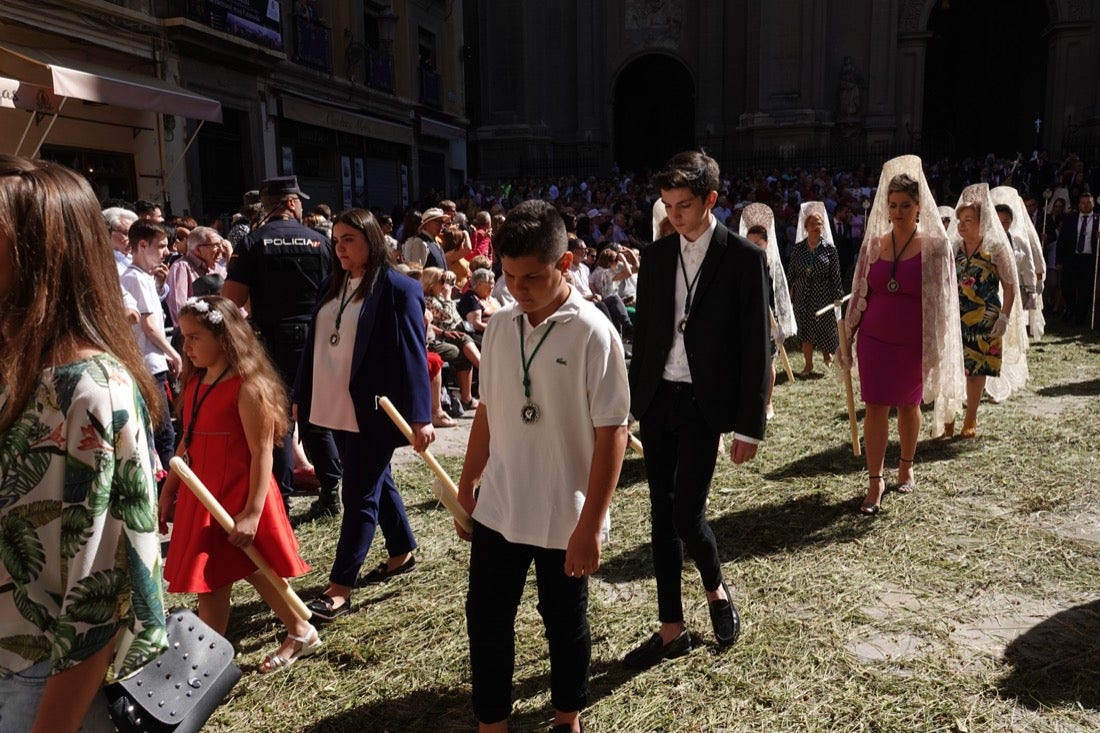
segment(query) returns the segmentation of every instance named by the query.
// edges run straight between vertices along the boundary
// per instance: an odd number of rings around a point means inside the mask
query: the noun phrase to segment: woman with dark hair
[[[959,301],[953,253],[918,157],[900,156],[885,163],[855,270],[851,301],[845,318],[849,348],[840,350],[842,371],[849,368],[854,339],[862,399],[866,404],[863,430],[868,486],[858,512],[869,516],[879,513],[886,484],[883,476],[891,407],[897,407],[899,450],[896,492],[906,495],[916,489],[914,463],[922,418],[920,402],[932,403],[931,437],[942,436],[966,395],[962,371],[962,341],[958,323]]]
[[[402,223],[398,229],[393,235],[398,242],[402,243],[410,237],[414,236],[419,231],[422,221],[422,212],[417,208],[406,210]],[[401,248],[399,245],[397,253],[400,259],[401,252]]]
[[[60,165],[0,154],[0,508],[0,587],[0,707],[3,730],[84,731],[110,729],[103,699],[95,700],[114,657],[113,676],[129,674],[167,648],[156,519],[156,460],[149,427],[165,418],[155,382],[145,367],[126,316],[106,228],[94,193],[83,176]]]
[[[386,396],[413,427],[416,451],[425,450],[434,439],[424,326],[425,302],[421,284],[390,267],[382,231],[371,212],[353,208],[333,218],[333,245],[342,268],[326,281],[314,313],[293,392],[294,411],[299,420],[332,430],[343,463],[342,499],[344,510],[340,535],[327,589],[308,605],[318,620],[328,621],[351,612],[351,593],[378,526],[385,535],[388,558],[365,577],[365,582],[382,582],[413,568],[416,543],[389,466],[394,449],[408,441],[376,404],[376,396]]]

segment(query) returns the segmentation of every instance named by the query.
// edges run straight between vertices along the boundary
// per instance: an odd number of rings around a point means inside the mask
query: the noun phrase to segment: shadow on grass
[[[1035,393],[1041,396],[1093,396],[1100,395],[1100,379],[1093,379],[1084,381],[1078,382],[1055,385],[1038,389]]]
[[[785,502],[727,512],[710,519],[709,523],[718,541],[720,558],[723,563],[747,557],[762,556],[833,542],[848,542],[862,537],[873,529],[874,524],[855,514],[857,496],[836,503],[821,493],[813,493],[793,498]],[[603,581],[619,583],[653,577],[651,546],[646,543],[607,557],[598,574]]]
[[[1005,650],[1005,661],[1014,669],[997,685],[1001,697],[1012,698],[1031,708],[1072,705],[1100,711],[1100,600],[1061,611],[1025,632],[1010,643]]]
[[[860,474],[865,471],[864,457],[853,457],[850,443],[831,446],[815,453],[809,454],[762,475],[765,479],[778,481],[801,478],[811,478],[829,474],[842,475]],[[917,463],[927,463],[947,461],[979,448],[981,443],[957,438],[922,439],[917,445]],[[886,456],[887,470],[897,462],[899,448],[896,440],[892,440],[887,447]]]
[[[414,690],[403,696],[390,698],[338,712],[305,725],[300,730],[310,733],[343,733],[349,731],[376,733],[387,731],[466,731],[476,728],[468,691],[444,688]]]

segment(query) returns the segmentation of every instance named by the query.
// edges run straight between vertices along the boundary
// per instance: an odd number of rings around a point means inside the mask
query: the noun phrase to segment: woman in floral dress
[[[958,233],[961,238],[955,254],[956,270],[958,280],[964,364],[967,387],[966,415],[960,435],[965,438],[977,437],[976,415],[988,377],[1000,377],[1002,368],[1003,339],[1009,327],[1015,299],[1016,268],[1003,231],[995,214],[987,183],[972,185],[964,190],[956,210]],[[953,432],[953,423],[947,430]]]
[[[156,458],[152,445],[150,413],[161,405],[128,323],[106,230],[94,192],[81,175],[59,165],[0,154],[0,731],[113,731],[100,690],[113,657],[112,677],[129,674],[167,648],[156,518]]]

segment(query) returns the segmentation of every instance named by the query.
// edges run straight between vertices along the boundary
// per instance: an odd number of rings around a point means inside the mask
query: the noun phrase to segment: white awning
[[[198,95],[165,81],[80,61],[58,58],[47,52],[8,43],[0,45],[0,76],[9,77],[25,85],[43,88],[60,97],[71,97],[91,102],[181,116],[205,121],[222,122],[221,104],[215,100]]]

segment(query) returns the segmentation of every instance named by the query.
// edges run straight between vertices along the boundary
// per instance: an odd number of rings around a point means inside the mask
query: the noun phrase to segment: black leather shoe
[[[362,582],[365,584],[377,584],[384,583],[396,576],[410,572],[415,568],[416,564],[415,556],[411,556],[401,565],[391,570],[388,567],[386,562],[382,562],[377,568],[367,573]]]
[[[739,615],[731,600],[732,596],[724,581],[722,586],[727,599],[709,602],[709,612],[716,639],[720,646],[727,646],[733,644],[740,634],[740,620]]]
[[[327,516],[338,516],[341,512],[341,502],[338,493],[333,490],[328,490],[322,489],[318,498],[311,503],[309,511],[310,515],[318,517]]]
[[[623,666],[634,669],[647,669],[665,658],[674,658],[686,655],[691,649],[691,640],[690,633],[685,629],[674,639],[665,645],[659,634],[655,633],[644,643],[627,654],[623,660]]]

